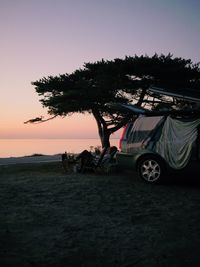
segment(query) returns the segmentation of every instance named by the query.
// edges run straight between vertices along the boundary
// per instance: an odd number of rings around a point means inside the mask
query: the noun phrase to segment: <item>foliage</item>
[[[149,94],[146,90],[151,86],[163,86],[172,88],[176,91],[180,88],[192,89],[199,90],[200,80],[200,73],[199,64],[193,64],[191,60],[187,60],[180,58],[175,58],[170,54],[166,56],[156,54],[150,58],[148,55],[142,56],[126,57],[122,59],[117,58],[113,60],[103,60],[92,63],[85,63],[83,69],[79,69],[71,74],[66,74],[55,76],[44,77],[41,79],[32,83],[35,87],[37,93],[42,97],[40,101],[44,107],[47,107],[50,115],[55,116],[66,116],[75,113],[92,113],[96,120],[103,147],[109,145],[109,136],[125,124],[129,118],[128,114],[123,114],[118,111],[113,112],[106,103],[134,103],[139,106],[147,104],[151,107],[155,106],[155,102],[149,99]],[[165,102],[165,98],[157,95],[158,103]],[[151,98],[156,96],[154,94],[150,94]]]

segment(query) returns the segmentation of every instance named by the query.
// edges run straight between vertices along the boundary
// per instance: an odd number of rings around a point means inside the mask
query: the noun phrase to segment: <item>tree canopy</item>
[[[195,90],[200,93],[200,73],[199,64],[193,64],[191,60],[173,57],[171,54],[158,56],[156,53],[153,57],[146,56],[140,56],[126,57],[123,59],[103,60],[92,63],[85,63],[82,69],[79,69],[70,74],[64,74],[56,76],[48,76],[31,83],[35,86],[36,91],[42,98],[40,100],[43,106],[48,108],[48,113],[53,116],[66,116],[75,113],[91,113],[96,120],[100,137],[103,147],[109,146],[109,136],[126,124],[129,119],[129,114],[120,113],[119,111],[114,111],[107,106],[106,103],[134,103],[139,106],[148,104],[149,108],[155,107],[155,103],[164,103],[166,99],[162,96],[156,95],[157,100],[156,102],[149,99],[149,92],[147,91],[151,86],[170,87],[175,91],[181,88],[185,90]],[[151,94],[151,99],[156,96]],[[39,116],[36,121],[40,121]]]

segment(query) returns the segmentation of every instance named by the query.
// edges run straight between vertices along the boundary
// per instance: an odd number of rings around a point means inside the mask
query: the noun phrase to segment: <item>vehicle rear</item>
[[[133,154],[127,153],[128,139],[131,132],[133,126],[133,122],[129,122],[131,123],[126,124],[122,133],[122,135],[120,139],[119,146],[119,151],[116,156],[118,165],[121,166],[119,167],[124,169],[128,168],[133,169],[134,167],[134,162],[132,162],[132,160]]]
[[[162,116],[150,117],[140,116],[133,123],[126,126],[123,133],[122,137],[120,141],[121,145],[121,148],[117,155],[117,162],[119,167],[123,169],[137,170],[139,175],[145,180],[149,182],[154,182],[158,180],[164,171],[164,160],[154,149],[155,143],[159,138],[161,133],[163,122],[164,124],[165,118]]]
[[[167,170],[169,169],[178,171],[184,169],[188,164],[191,161],[193,149],[197,150],[198,128],[200,124],[200,119],[178,118],[174,118],[170,116],[158,116],[150,117],[140,116],[134,122],[131,128],[127,127],[125,129],[121,141],[121,149],[117,156],[117,162],[120,168],[131,169],[137,170],[140,177],[146,181],[151,183],[155,183],[159,181],[164,177]]]

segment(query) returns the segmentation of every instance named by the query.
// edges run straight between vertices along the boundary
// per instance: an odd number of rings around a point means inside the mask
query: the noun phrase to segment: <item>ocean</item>
[[[14,157],[29,156],[35,154],[53,155],[62,153],[66,151],[69,153],[80,153],[82,150],[87,149],[89,150],[92,145],[93,147],[100,146],[100,139],[0,139],[0,158],[10,157]],[[119,146],[119,139],[110,139],[111,145]]]

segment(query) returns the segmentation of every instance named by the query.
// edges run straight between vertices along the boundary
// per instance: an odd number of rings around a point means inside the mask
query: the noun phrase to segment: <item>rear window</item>
[[[127,142],[128,144],[135,143],[141,144],[142,143],[152,134],[160,122],[162,121],[163,117],[164,116],[148,117],[143,117],[143,116],[137,118],[129,132],[129,137],[128,135]]]

